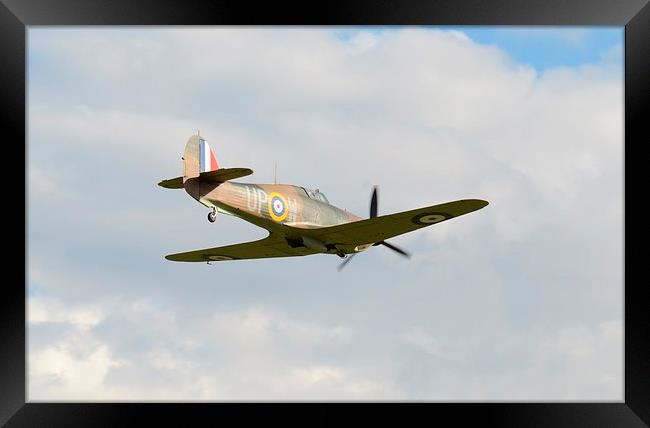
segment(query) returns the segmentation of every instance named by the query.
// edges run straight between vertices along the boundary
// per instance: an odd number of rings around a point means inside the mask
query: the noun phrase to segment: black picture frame
[[[5,189],[15,193],[5,198],[5,213],[15,213],[15,201],[24,200],[25,210],[39,207],[27,207],[26,92],[26,27],[40,25],[218,25],[224,24],[269,25],[359,25],[417,24],[458,25],[602,25],[625,27],[625,187],[633,184],[633,154],[649,141],[642,133],[650,91],[650,7],[647,0],[533,0],[379,1],[358,1],[296,4],[275,2],[193,1],[141,0],[119,1],[95,0],[65,0],[54,2],[43,0],[2,0],[0,7],[0,48],[1,116],[5,158],[4,169],[21,167],[12,154],[23,149],[25,173],[22,187],[19,179],[6,180]],[[624,310],[625,381],[623,402],[573,403],[402,403],[398,405],[346,404],[335,406],[383,420],[396,409],[406,416],[426,417],[433,422],[449,416],[457,423],[476,423],[501,426],[645,426],[650,422],[650,318],[646,287],[632,263],[644,253],[630,249],[627,231],[635,221],[624,196],[625,228]],[[183,423],[198,417],[208,417],[216,423],[227,417],[236,417],[239,423],[255,420],[269,422],[282,413],[283,421],[290,421],[296,409],[285,404],[257,403],[250,408],[240,403],[26,403],[26,371],[25,312],[27,257],[27,225],[24,217],[5,221],[5,231],[20,234],[17,224],[22,224],[25,238],[25,264],[23,282],[4,275],[0,315],[0,423],[9,426],[117,426],[149,424],[155,421]],[[311,419],[296,421],[301,424],[340,423],[342,419],[329,411],[333,404],[299,404],[296,410],[308,410]],[[18,236],[9,238],[5,235],[5,246],[15,246]],[[4,257],[11,265],[13,250]],[[623,192],[633,197],[644,193]],[[635,228],[635,237],[644,231]]]

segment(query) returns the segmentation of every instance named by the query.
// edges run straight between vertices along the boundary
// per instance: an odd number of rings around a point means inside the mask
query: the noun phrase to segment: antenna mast
[[[274,184],[277,184],[277,160],[275,161],[274,178]]]

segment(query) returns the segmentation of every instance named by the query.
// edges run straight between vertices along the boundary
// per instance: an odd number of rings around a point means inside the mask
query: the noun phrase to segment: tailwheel
[[[209,222],[214,223],[216,220],[216,214],[217,214],[215,209],[213,209],[208,215],[208,220]]]

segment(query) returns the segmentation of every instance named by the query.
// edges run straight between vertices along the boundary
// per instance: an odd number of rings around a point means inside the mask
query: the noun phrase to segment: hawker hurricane
[[[247,168],[221,168],[210,146],[204,138],[198,134],[189,138],[182,158],[184,170],[182,176],[162,181],[158,185],[170,189],[184,189],[189,195],[209,209],[208,220],[214,222],[218,213],[235,216],[267,230],[270,234],[261,240],[167,255],[165,259],[182,262],[204,262],[249,259],[302,256],[316,254],[333,254],[345,259],[338,269],[343,267],[353,256],[374,246],[383,246],[409,258],[407,252],[388,242],[387,239],[428,226],[440,223],[485,207],[489,202],[478,199],[464,199],[386,215],[378,215],[378,201],[377,186],[372,191],[369,218],[363,218],[329,203],[328,198],[319,190],[293,185],[240,183],[233,180],[250,175],[253,171]]]

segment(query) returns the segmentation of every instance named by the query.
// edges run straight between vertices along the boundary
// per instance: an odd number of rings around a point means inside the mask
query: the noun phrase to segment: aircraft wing
[[[280,235],[272,233],[267,237],[260,240],[226,246],[210,248],[175,254],[165,256],[166,260],[185,262],[201,262],[231,260],[298,256],[309,255],[317,252],[303,247],[293,248],[289,246],[286,240]]]
[[[357,245],[380,242],[389,238],[469,213],[488,205],[487,201],[475,199],[467,199],[391,214],[334,226],[315,229],[310,229],[307,234],[327,244],[338,244]]]

